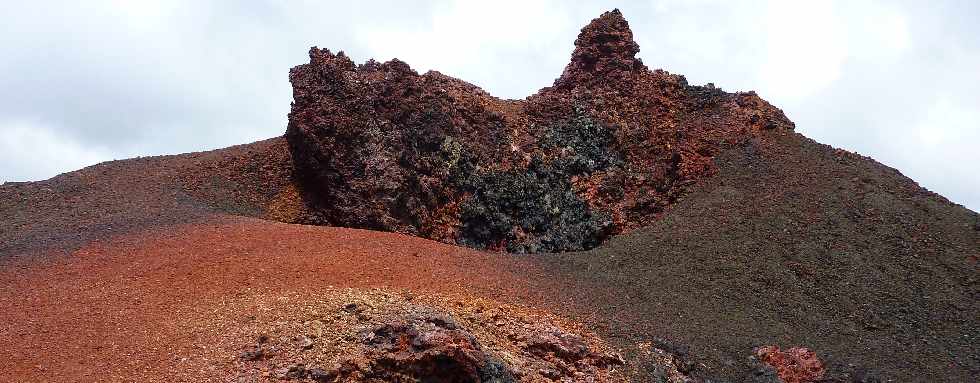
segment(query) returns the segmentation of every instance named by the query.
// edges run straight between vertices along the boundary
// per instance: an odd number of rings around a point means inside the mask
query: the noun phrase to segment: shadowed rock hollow
[[[680,197],[692,184],[716,171],[711,159],[724,147],[756,137],[761,130],[794,128],[782,112],[751,92],[731,94],[711,86],[689,86],[684,77],[648,68],[635,56],[640,49],[620,11],[606,12],[581,30],[570,63],[554,84],[523,100],[501,100],[475,86],[433,71],[420,75],[398,59],[383,63],[371,60],[358,66],[342,53],[312,48],[309,62],[289,71],[295,94],[286,135],[309,211],[300,222],[398,232],[476,248],[515,252],[556,252],[593,248],[609,237],[647,224]]]

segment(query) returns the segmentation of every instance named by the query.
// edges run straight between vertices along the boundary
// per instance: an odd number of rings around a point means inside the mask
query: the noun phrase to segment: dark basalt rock
[[[402,61],[356,65],[342,53],[312,48],[309,63],[291,69],[294,98],[286,136],[295,164],[295,177],[303,189],[310,211],[301,221],[308,223],[399,232],[477,248],[518,252],[554,252],[594,248],[610,236],[647,224],[699,180],[714,174],[713,157],[722,147],[754,138],[764,129],[794,129],[782,112],[752,93],[728,94],[713,86],[690,86],[682,76],[650,70],[635,56],[639,49],[624,18],[618,10],[607,12],[582,29],[569,65],[553,85],[521,101],[501,100],[468,83],[434,72],[419,75]]]

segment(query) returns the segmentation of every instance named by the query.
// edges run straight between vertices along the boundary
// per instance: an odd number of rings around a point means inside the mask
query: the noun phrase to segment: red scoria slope
[[[980,373],[977,260],[980,255],[980,216],[925,190],[896,171],[862,156],[820,145],[795,133],[779,111],[755,96],[687,85],[680,76],[648,70],[635,57],[638,48],[619,12],[609,12],[582,29],[571,64],[553,86],[523,101],[498,100],[465,83],[433,72],[420,76],[398,61],[355,66],[343,56],[314,49],[310,62],[291,72],[297,97],[286,136],[209,152],[112,161],[38,182],[0,185],[0,382],[382,381],[428,379],[447,381],[672,381],[772,382],[975,381]],[[392,233],[278,223],[273,221],[352,225],[398,231],[469,246],[530,252],[596,247],[589,251],[517,256],[482,252]]]

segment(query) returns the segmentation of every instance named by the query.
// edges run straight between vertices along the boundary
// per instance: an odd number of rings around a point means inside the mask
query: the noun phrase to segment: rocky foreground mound
[[[356,65],[343,54],[314,48],[310,52],[310,62],[289,71],[295,94],[286,135],[295,162],[297,179],[304,187],[312,210],[308,223],[399,232],[471,247],[514,252],[551,252],[591,249],[611,236],[648,224],[692,185],[716,171],[711,160],[721,147],[747,141],[765,129],[793,130],[793,125],[781,112],[752,93],[726,93],[712,86],[692,86],[681,76],[648,69],[635,55],[640,51],[622,14],[616,9],[590,22],[579,35],[569,65],[553,85],[522,101],[497,99],[472,85],[434,71],[420,75],[400,60]]]

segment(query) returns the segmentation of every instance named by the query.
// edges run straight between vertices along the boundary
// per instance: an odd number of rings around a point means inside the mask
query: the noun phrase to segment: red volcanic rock
[[[503,331],[496,342],[506,342],[516,346],[506,353],[502,352],[500,343],[487,347],[482,345],[473,332],[457,324],[451,316],[439,314],[422,314],[400,318],[387,318],[380,323],[359,332],[354,350],[328,368],[306,369],[300,361],[290,363],[299,378],[306,377],[319,382],[498,382],[539,381],[545,380],[567,381],[620,381],[620,377],[614,373],[614,368],[625,363],[618,354],[599,351],[580,336],[552,326],[536,326],[525,323],[515,324],[512,330],[503,330],[510,323],[499,315],[492,327],[497,331]],[[303,366],[303,370],[294,367]]]
[[[563,74],[555,83],[556,88],[573,88],[583,84],[588,81],[630,80],[628,75],[648,71],[640,59],[634,57],[639,51],[639,45],[633,40],[633,36],[628,24],[618,9],[605,13],[585,27],[575,42],[575,49],[572,55],[571,62],[567,65]]]
[[[365,380],[386,381],[469,382],[494,381],[515,381],[511,375],[500,362],[494,360],[485,353],[473,335],[449,322],[430,320],[424,323],[399,323],[382,325],[363,335],[363,354],[346,361],[335,373],[343,381]]]
[[[452,207],[460,195],[452,188],[449,178],[453,160],[464,151],[468,156],[488,159],[501,157],[496,142],[503,141],[505,123],[503,113],[506,103],[492,98],[474,86],[434,72],[420,76],[406,64],[397,60],[379,64],[373,61],[357,66],[341,52],[334,55],[329,50],[310,50],[311,63],[293,68],[289,75],[294,87],[294,102],[286,136],[298,169],[299,178],[314,195],[314,203],[323,215],[320,223],[409,233],[452,242],[454,233],[440,234],[443,229],[459,218]]]
[[[291,69],[294,98],[286,135],[295,164],[295,176],[306,192],[307,203],[312,209],[308,223],[394,231],[477,248],[523,252],[580,250],[594,247],[610,236],[647,224],[699,180],[714,174],[713,156],[723,147],[753,139],[761,129],[794,129],[782,112],[752,93],[729,94],[713,86],[690,86],[682,76],[647,69],[635,55],[639,51],[625,18],[617,10],[606,12],[581,30],[569,65],[553,85],[521,101],[501,100],[468,83],[434,72],[419,75],[402,61],[356,65],[343,54],[312,48],[309,63]]]
[[[786,383],[809,383],[816,382],[823,378],[825,371],[824,365],[817,357],[814,352],[802,347],[796,347],[783,351],[777,346],[764,346],[756,349],[756,355],[762,362],[774,368],[782,381]]]

